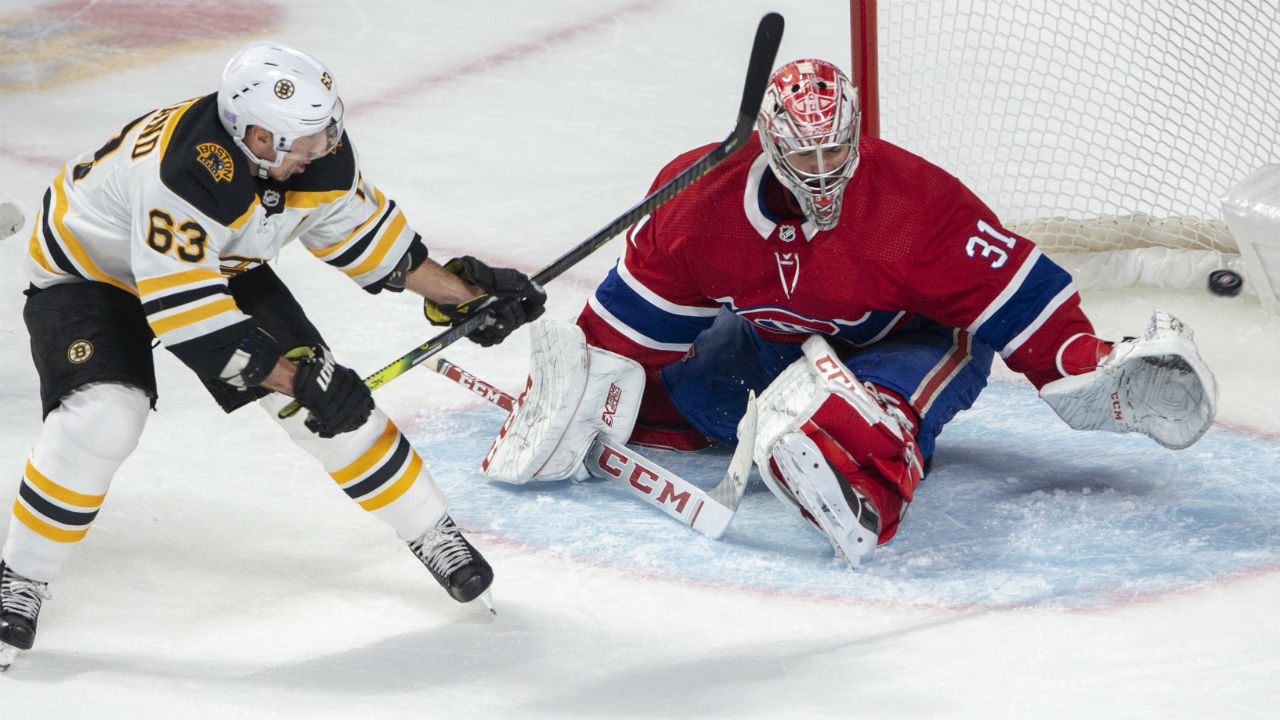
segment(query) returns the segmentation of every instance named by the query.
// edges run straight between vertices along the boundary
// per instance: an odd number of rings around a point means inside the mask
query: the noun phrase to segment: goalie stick
[[[772,12],[765,15],[758,24],[751,52],[736,124],[729,136],[707,154],[604,227],[530,277],[537,284],[544,285],[576,264],[632,225],[668,201],[726,159],[742,146],[751,136],[784,29],[784,20],[780,14]],[[497,300],[491,297],[478,307],[476,312],[463,321],[413,349],[364,379],[370,390],[375,390],[479,328],[489,318],[489,307]],[[296,401],[285,406],[278,415],[283,418],[293,416],[301,407]]]
[[[745,491],[750,472],[756,431],[756,413],[755,394],[750,393],[744,421],[738,426],[739,441],[723,479],[712,490],[705,491],[626,446],[603,441],[598,438],[594,440],[585,461],[586,468],[593,477],[609,481],[695,530],[714,539],[722,536],[735,515]],[[505,410],[513,411],[520,401],[441,357],[428,367]]]

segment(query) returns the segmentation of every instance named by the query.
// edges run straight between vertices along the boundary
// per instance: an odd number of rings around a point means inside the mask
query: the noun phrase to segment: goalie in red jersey
[[[1158,311],[1144,337],[1112,344],[1096,336],[1069,275],[1026,239],[1004,228],[995,214],[954,176],[889,142],[860,136],[856,90],[839,68],[818,59],[787,63],[771,76],[752,139],[744,148],[631,229],[621,261],[600,284],[577,320],[580,347],[551,347],[536,331],[530,390],[485,461],[488,475],[510,482],[583,476],[581,460],[597,432],[617,442],[681,449],[733,442],[751,390],[759,395],[754,459],[766,484],[786,504],[820,529],[840,555],[855,567],[876,545],[890,539],[927,468],[940,431],[959,411],[970,408],[986,384],[994,353],[1027,377],[1071,428],[1142,432],[1168,448],[1185,448],[1206,432],[1215,414],[1215,383],[1182,323]],[[658,174],[655,189],[708,152],[705,146],[681,155]]]

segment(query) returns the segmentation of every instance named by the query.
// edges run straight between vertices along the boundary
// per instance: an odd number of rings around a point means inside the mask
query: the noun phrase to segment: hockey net
[[[1006,226],[1028,237],[1073,273],[1080,287],[1201,286],[1210,270],[1239,265],[1238,249],[1221,217],[1223,195],[1262,165],[1280,161],[1280,4],[1272,0],[1178,0],[1174,2],[1124,2],[1068,0],[850,0],[855,82],[860,87],[865,130],[927,158],[962,179],[996,212]]]

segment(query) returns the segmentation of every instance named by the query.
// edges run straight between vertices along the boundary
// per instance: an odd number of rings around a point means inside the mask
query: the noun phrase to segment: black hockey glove
[[[293,380],[293,394],[298,403],[309,411],[306,427],[324,439],[356,429],[366,422],[375,405],[368,387],[354,370],[335,363],[327,349],[319,345],[299,347],[286,353],[285,357],[295,363],[297,370]]]
[[[427,319],[434,325],[451,326],[468,318],[491,296],[499,299],[485,309],[489,317],[480,327],[466,337],[485,348],[501,342],[520,326],[541,316],[545,310],[546,294],[543,289],[518,270],[510,268],[494,268],[469,255],[448,261],[443,267],[464,280],[480,287],[486,293],[459,304],[438,304],[427,299],[424,308]]]

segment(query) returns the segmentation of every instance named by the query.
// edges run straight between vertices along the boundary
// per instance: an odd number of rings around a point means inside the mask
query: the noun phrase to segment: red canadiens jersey
[[[919,314],[970,333],[994,348],[1012,369],[1025,374],[1038,387],[1065,374],[1058,363],[1058,350],[1076,335],[1094,333],[1069,274],[1041,253],[1030,241],[1003,228],[993,212],[957,179],[921,158],[879,139],[860,140],[860,163],[846,189],[839,224],[823,232],[801,217],[773,217],[765,200],[768,187],[778,188],[756,136],[740,151],[631,229],[623,258],[597,288],[578,320],[591,343],[641,361],[654,388],[656,370],[678,359],[723,307],[750,321],[761,336],[773,341],[800,342],[813,333],[840,337],[861,347],[878,342]],[[704,155],[711,145],[683,154],[663,169],[652,185],[654,190]]]

